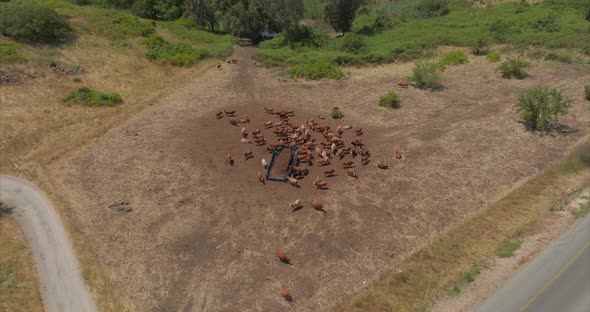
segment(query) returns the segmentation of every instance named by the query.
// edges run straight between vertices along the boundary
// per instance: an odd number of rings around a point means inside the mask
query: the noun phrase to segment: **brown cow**
[[[261,172],[257,172],[257,177],[259,181],[263,184],[265,184],[265,179],[262,173]]]
[[[223,112],[218,112],[216,115],[217,119],[219,119],[223,118]]]
[[[330,169],[324,171],[324,176],[327,177],[331,177],[335,175],[335,173],[336,169],[334,168]]]
[[[356,171],[357,170],[351,169],[347,169],[347,172],[348,176],[355,177],[353,178],[358,178]]]
[[[354,164],[354,162],[352,161],[346,161],[342,162],[342,167],[345,168],[352,168]]]
[[[247,161],[250,157],[251,158],[255,157],[253,156],[253,152],[252,151],[248,151],[244,153],[243,154],[244,157]]]
[[[280,292],[281,297],[283,297],[286,301],[290,302],[293,301],[293,300],[287,289],[283,287]]]
[[[398,86],[400,86],[402,88],[408,88],[408,83],[406,82],[402,82],[404,81],[400,82],[399,81]]]
[[[234,162],[234,160],[232,158],[231,154],[228,153],[225,157],[225,159],[226,163],[227,163],[231,166],[233,166]]]
[[[218,70],[222,69],[222,65],[220,64],[218,64],[217,67]]]
[[[228,120],[231,125],[236,126],[237,126],[237,122],[238,124],[237,120],[233,119],[230,119]]]
[[[234,117],[236,112],[235,110],[233,111],[225,111],[224,109],[224,114],[225,112],[226,116],[230,117]]]
[[[283,263],[288,264],[292,264],[290,261],[290,259],[282,249],[277,249],[276,254],[277,258]]]
[[[314,209],[318,211],[320,211],[326,213],[325,209],[324,211],[324,206],[321,202],[313,200],[312,200],[311,204]]]
[[[398,159],[402,159],[402,155],[401,152],[397,151],[395,151],[395,158]]]

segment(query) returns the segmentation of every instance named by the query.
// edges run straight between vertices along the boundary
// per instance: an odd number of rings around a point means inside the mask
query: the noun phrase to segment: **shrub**
[[[496,62],[500,61],[501,57],[501,54],[498,52],[492,52],[486,56],[486,59],[492,62]]]
[[[422,88],[430,88],[435,89],[441,87],[440,80],[441,80],[439,66],[435,63],[427,62],[423,61],[419,61],[415,63],[412,75],[407,79],[414,82],[415,82],[417,87]]]
[[[302,25],[294,25],[286,28],[284,32],[283,45],[289,45],[292,49],[300,46],[305,47],[309,47],[318,48],[322,46],[327,40],[326,36],[322,34],[314,32],[312,28],[308,26]]]
[[[331,117],[334,119],[340,119],[344,117],[344,114],[342,110],[338,107],[334,107],[331,113]]]
[[[380,99],[378,103],[379,106],[383,107],[392,108],[396,108],[394,109],[400,108],[400,103],[398,95],[393,91],[390,91],[389,93],[385,95],[380,97]]]
[[[447,0],[422,0],[416,4],[416,9],[420,17],[427,18],[447,15],[450,11]]]
[[[586,85],[584,86],[585,96],[588,101],[590,101],[590,85]]]
[[[531,65],[528,62],[519,58],[514,59],[510,59],[502,63],[498,68],[502,74],[502,78],[511,78],[513,77],[519,79],[523,79],[529,76],[525,71],[523,70]]]
[[[500,43],[504,43],[506,40],[507,35],[511,33],[512,32],[512,28],[510,24],[506,21],[499,19],[492,22],[489,26],[489,30],[492,36],[496,41]]]
[[[552,13],[538,19],[531,24],[532,29],[533,29],[538,32],[559,32],[561,28],[560,27],[557,23],[556,20],[556,15]]]
[[[469,62],[468,58],[463,51],[454,51],[448,53],[442,57],[438,63],[439,67],[442,69],[449,65],[455,65],[467,63]]]
[[[341,50],[352,53],[357,54],[361,53],[364,49],[366,46],[365,38],[363,36],[353,33],[348,33],[342,38],[341,49]]]
[[[519,248],[520,248],[521,244],[521,242],[516,241],[512,241],[504,240],[500,245],[496,254],[499,258],[505,258],[514,256],[513,252]]]
[[[13,63],[22,61],[25,59],[19,50],[20,46],[14,42],[0,41],[0,63]]]
[[[60,16],[52,9],[44,5],[34,3],[13,1],[5,4],[0,4],[0,30],[1,34],[21,42],[38,43],[52,43],[64,40],[71,30],[68,22]]]
[[[157,36],[151,36],[146,38],[144,42],[148,47],[148,51],[145,53],[147,58],[155,61],[169,63],[178,66],[186,66],[194,64],[203,59],[208,55],[207,50],[203,49],[197,49],[183,42],[173,44],[166,41],[161,37]]]
[[[491,38],[488,36],[480,36],[476,38],[475,37],[473,44],[471,45],[472,49],[472,53],[475,55],[482,55],[486,53],[487,49],[491,42]]]
[[[544,87],[538,87],[528,91],[519,97],[518,102],[515,107],[528,128],[533,131],[546,129],[550,124],[558,120],[559,117],[567,114],[572,102],[570,99],[563,95],[561,91],[557,89],[551,89]]]
[[[324,78],[333,79],[341,79],[344,75],[340,69],[335,64],[324,61],[318,60],[313,62],[305,64],[299,64],[294,66],[290,68],[289,72],[292,77],[296,77],[308,79],[313,80]]]
[[[122,97],[116,93],[104,93],[99,91],[93,90],[87,87],[80,87],[78,90],[70,92],[64,99],[64,102],[70,102],[84,105],[89,106],[113,106],[122,103],[123,101]]]
[[[549,60],[561,62],[569,64],[573,63],[574,60],[573,60],[572,56],[566,53],[554,52],[550,52],[552,53],[548,53],[545,57],[545,60]]]

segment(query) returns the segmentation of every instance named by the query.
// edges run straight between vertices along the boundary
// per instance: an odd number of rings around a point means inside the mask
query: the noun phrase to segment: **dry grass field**
[[[118,309],[145,311],[275,311],[281,309],[297,311],[318,311],[327,309],[369,285],[376,277],[400,264],[403,256],[449,229],[511,191],[513,186],[556,164],[585,136],[590,126],[590,106],[583,100],[582,85],[590,80],[589,66],[537,62],[530,70],[531,77],[525,80],[500,79],[495,65],[477,57],[468,64],[449,68],[443,73],[443,90],[435,92],[396,88],[396,84],[411,72],[411,64],[395,64],[363,69],[349,68],[347,77],[337,81],[306,82],[277,79],[283,72],[250,66],[251,49],[241,49],[238,65],[224,65],[222,70],[210,70],[93,142],[50,163],[46,182],[54,185],[51,191],[84,258],[93,263],[89,279],[97,296],[119,297]],[[271,119],[264,112],[263,107],[295,110],[295,124],[329,113],[332,107],[341,106],[345,116],[341,121],[325,120],[328,125],[351,124],[364,130],[363,139],[371,151],[373,162],[360,170],[358,179],[347,177],[341,170],[335,178],[327,178],[329,190],[315,190],[310,182],[320,171],[314,166],[300,189],[272,181],[263,186],[256,180],[256,171],[261,171],[260,158],[269,158],[264,149],[240,143],[240,129],[214,117],[216,112],[225,109],[248,115],[251,121],[247,128],[262,128],[262,122]],[[560,87],[575,100],[571,115],[563,119],[564,131],[540,136],[526,131],[512,107],[520,92],[538,85]],[[402,101],[400,110],[390,110],[376,106],[379,97],[395,88]],[[274,257],[276,248],[283,248],[292,259],[292,266],[282,264]],[[115,201],[127,201],[133,210],[124,214],[108,206]],[[288,203],[300,197],[306,206],[295,213],[286,207]],[[278,295],[281,287],[288,288],[295,301],[287,303]],[[323,201],[327,214],[312,210],[309,201]],[[224,163],[224,154],[232,154],[237,162],[232,168]],[[255,158],[244,162],[240,154],[252,148]],[[391,164],[391,170],[380,170],[374,165],[382,161]],[[403,152],[402,161],[392,157],[395,150]],[[262,132],[271,138],[270,129]]]

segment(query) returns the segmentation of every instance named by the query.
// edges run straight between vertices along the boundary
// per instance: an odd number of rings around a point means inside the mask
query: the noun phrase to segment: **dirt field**
[[[81,150],[52,164],[50,171],[66,205],[63,212],[81,240],[95,252],[98,265],[103,268],[114,290],[131,308],[140,311],[323,311],[365,286],[380,273],[394,267],[401,256],[510,190],[514,185],[555,163],[590,129],[590,107],[582,98],[582,85],[590,80],[589,66],[544,64],[530,69],[531,78],[523,81],[500,79],[494,65],[479,58],[464,66],[448,68],[443,75],[444,90],[437,92],[395,88],[402,101],[402,109],[393,110],[377,107],[377,100],[410,72],[411,64],[349,70],[348,77],[339,81],[297,82],[277,80],[278,71],[251,67],[251,48],[240,50],[239,65],[225,65],[221,71],[213,68],[182,91],[168,97]],[[326,120],[327,125],[350,124],[364,129],[363,140],[371,150],[373,163],[359,170],[359,179],[347,177],[341,168],[337,177],[327,178],[330,190],[315,190],[311,183],[320,170],[314,166],[300,189],[274,182],[259,184],[255,173],[261,170],[260,159],[270,157],[264,149],[240,143],[240,129],[214,117],[216,112],[225,109],[248,114],[252,128],[262,128],[262,122],[272,119],[263,111],[264,106],[295,110],[295,123],[325,115],[336,105],[342,108],[346,117],[340,121]],[[562,88],[576,100],[564,132],[541,136],[526,132],[511,107],[522,90],[541,84]],[[133,211],[124,214],[108,207],[113,201],[128,201]],[[293,266],[281,264],[275,257],[276,248],[283,248],[292,259]],[[288,203],[300,197],[306,206],[295,213],[286,207]],[[323,200],[327,214],[310,209],[309,200]],[[278,295],[282,285],[290,290],[295,302],[287,303]],[[237,161],[232,168],[224,163],[224,154],[231,153]],[[252,148],[255,157],[245,162],[240,154]],[[393,168],[380,171],[374,164],[387,161]],[[401,161],[393,158],[393,152],[400,149],[405,157]],[[262,132],[270,138],[271,129]]]

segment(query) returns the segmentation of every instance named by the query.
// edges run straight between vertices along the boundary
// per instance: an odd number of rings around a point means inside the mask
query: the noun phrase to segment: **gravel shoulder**
[[[50,312],[65,312],[70,311],[91,312],[96,311],[96,307],[83,280],[77,260],[62,224],[54,209],[41,190],[25,181],[10,176],[0,176],[0,200],[6,204],[14,207],[14,216],[24,233],[26,239],[30,245],[37,268],[45,311]]]

